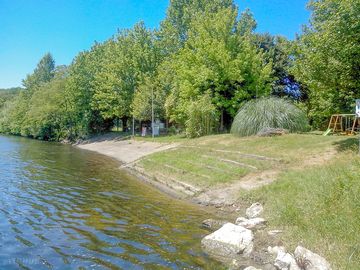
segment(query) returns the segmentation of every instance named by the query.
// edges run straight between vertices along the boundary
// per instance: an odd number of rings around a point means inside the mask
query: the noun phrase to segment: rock
[[[269,236],[275,236],[279,234],[283,233],[283,230],[271,230],[267,232]]]
[[[253,241],[254,237],[252,231],[240,226],[231,223],[227,223],[218,230],[208,235],[202,239],[201,243],[204,251],[211,255],[223,257],[231,257],[235,255],[241,254],[245,256],[249,256],[253,249]]]
[[[277,246],[271,247],[270,245],[267,249],[267,250],[269,254],[277,256],[279,252],[287,253],[286,252],[286,248],[282,246]]]
[[[228,223],[228,221],[212,219],[207,219],[202,222],[202,226],[208,229],[213,231],[217,230],[227,223]]]
[[[265,227],[267,222],[266,220],[262,218],[258,218],[248,219],[241,217],[240,217],[235,221],[236,225],[238,225],[248,229],[258,229],[263,228]]]
[[[246,213],[246,217],[250,219],[253,218],[259,217],[260,215],[263,211],[263,206],[259,203],[258,202],[253,204],[248,208],[247,207]]]
[[[278,269],[281,270],[301,270],[298,266],[294,257],[290,254],[280,250],[279,251],[275,260],[274,266]]]
[[[252,266],[248,266],[250,267],[247,267],[243,270],[262,270],[257,268],[256,268]]]
[[[305,248],[300,246],[298,246],[295,251],[294,255],[297,262],[299,266],[307,270],[331,270],[331,266],[330,265],[326,260],[326,259],[317,254],[316,254]]]
[[[257,133],[257,136],[263,137],[280,136],[286,134],[290,133],[289,132],[288,130],[280,128],[265,128],[261,130]]]
[[[267,265],[266,263],[263,267],[262,265],[263,269],[264,270],[277,270],[275,266],[269,263]]]

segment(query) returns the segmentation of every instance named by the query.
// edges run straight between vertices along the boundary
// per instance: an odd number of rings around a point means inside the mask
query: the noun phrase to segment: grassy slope
[[[251,172],[259,172],[265,170],[283,169],[298,166],[310,157],[315,156],[319,153],[323,153],[330,150],[335,147],[335,143],[340,141],[344,138],[338,137],[327,137],[311,135],[290,135],[282,137],[264,138],[253,137],[245,138],[239,138],[229,134],[225,135],[210,136],[202,138],[189,140],[177,137],[161,138],[156,138],[155,141],[166,142],[177,142],[181,144],[180,147],[172,151],[158,153],[150,156],[142,160],[140,164],[149,172],[155,174],[159,172],[185,182],[202,187],[208,187],[224,183],[230,183],[238,180],[243,176]],[[245,156],[248,154],[260,156],[254,157]],[[263,156],[268,159],[262,160]],[[233,163],[229,160],[237,162]]]
[[[270,138],[237,138],[230,135],[217,135],[191,140],[176,138],[164,138],[154,139],[165,142],[176,141],[181,143],[181,147],[172,151],[153,154],[143,160],[141,164],[147,171],[156,175],[158,173],[202,187],[212,186],[228,182],[241,181],[241,177],[254,170],[249,167],[239,166],[218,160],[229,159],[249,165],[257,167],[258,171],[272,169],[281,170],[277,181],[268,186],[249,192],[242,192],[238,197],[249,202],[254,201],[260,201],[265,204],[267,217],[274,228],[284,227],[286,232],[283,237],[286,244],[294,248],[297,244],[301,244],[323,255],[330,260],[335,269],[358,269],[360,262],[360,159],[357,155],[357,139],[348,137],[326,137],[315,135],[292,135]],[[214,150],[238,152],[275,158],[280,160],[266,161],[243,157],[239,153],[219,152]],[[304,168],[301,164],[307,164],[319,161],[318,164]],[[322,158],[331,155],[333,157],[329,160]]]

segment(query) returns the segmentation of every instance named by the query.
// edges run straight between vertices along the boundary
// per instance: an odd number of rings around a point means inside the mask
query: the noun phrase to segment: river
[[[101,155],[67,145],[39,141],[16,137],[0,136],[0,269],[80,269],[220,269],[219,265],[201,252],[200,243],[201,239],[207,232],[199,226],[203,219],[209,218],[209,214],[200,209],[173,199],[130,177],[120,170],[117,162]]]

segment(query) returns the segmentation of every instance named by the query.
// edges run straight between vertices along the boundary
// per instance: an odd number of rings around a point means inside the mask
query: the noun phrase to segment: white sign
[[[356,113],[357,117],[360,117],[360,99],[356,99]]]

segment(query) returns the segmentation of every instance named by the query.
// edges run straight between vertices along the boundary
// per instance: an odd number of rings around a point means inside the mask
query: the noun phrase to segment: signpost
[[[359,121],[360,115],[360,99],[356,99],[356,117],[359,117],[354,121]],[[360,154],[360,133],[358,129],[359,135],[359,156]]]

